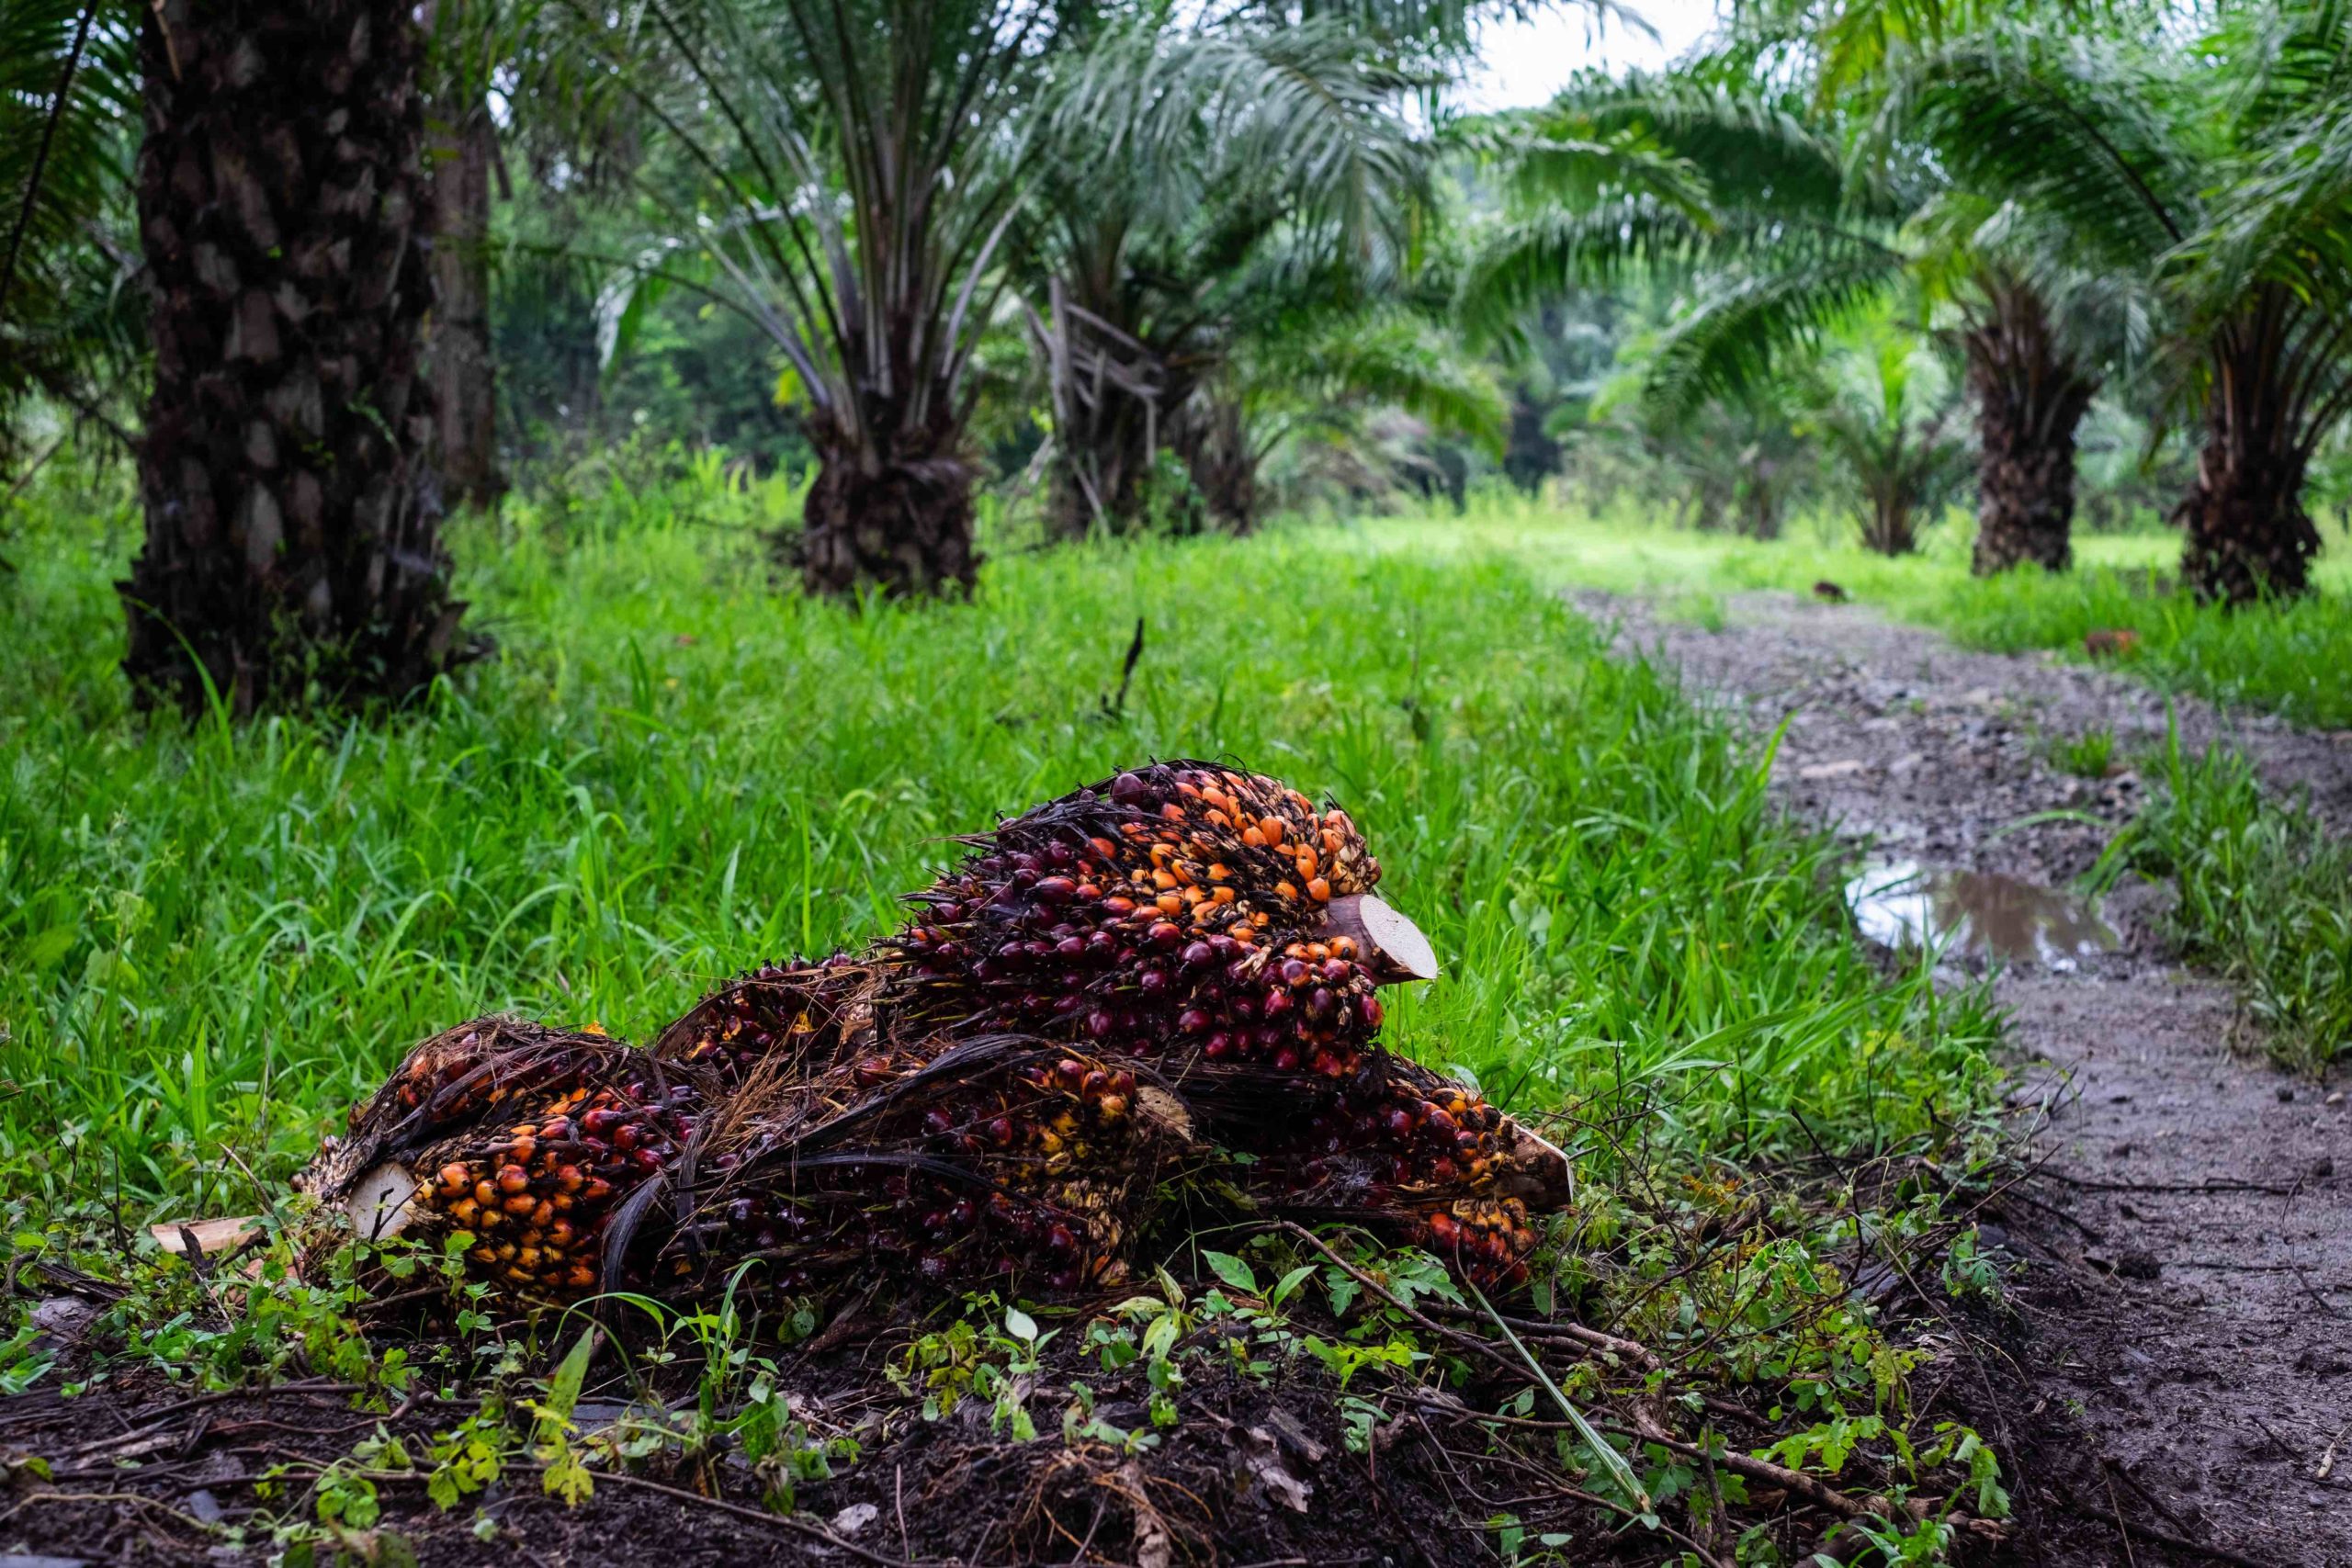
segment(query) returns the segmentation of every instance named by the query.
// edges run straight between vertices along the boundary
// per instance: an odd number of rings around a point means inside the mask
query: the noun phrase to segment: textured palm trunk
[[[1080,539],[1099,528],[1113,533],[1132,533],[1148,524],[1152,497],[1150,482],[1160,449],[1168,444],[1163,418],[1165,375],[1123,386],[1104,378],[1091,384],[1081,369],[1060,378],[1067,384],[1056,387],[1056,453],[1049,470],[1046,521],[1049,534],[1059,539]],[[1123,368],[1123,378],[1134,369],[1159,370],[1157,365]]]
[[[1754,460],[1741,489],[1742,530],[1748,537],[1764,541],[1777,540],[1781,536],[1783,496],[1781,482],[1784,465],[1777,459],[1759,457]]]
[[[1031,317],[1032,335],[1046,363],[1054,428],[1045,519],[1049,536],[1067,541],[1098,531],[1132,533],[1152,523],[1153,479],[1160,452],[1172,437],[1170,411],[1182,410],[1197,383],[1198,367],[1171,361],[1171,355],[1127,329],[1139,313],[1111,279],[1089,272],[1080,286],[1057,276],[1049,282],[1049,314]],[[1178,517],[1179,531],[1193,531],[1198,518]]]
[[[431,298],[418,72],[420,45],[409,6],[379,0],[241,6],[225,0],[161,0],[141,21],[146,131],[138,160],[137,202],[151,285],[154,379],[139,465],[146,543],[120,591],[130,620],[126,670],[143,702],[167,696],[193,709],[205,703],[207,682],[239,713],[317,694],[340,699],[411,693],[451,663],[463,604],[452,601],[423,460],[433,427],[430,391],[419,373],[422,328]]]
[[[1880,491],[1871,497],[1871,514],[1864,527],[1864,543],[1867,547],[1878,553],[1892,557],[1913,553],[1917,546],[1912,508],[1906,497],[1897,493]]]
[[[1972,570],[1983,577],[2030,561],[2054,572],[2071,566],[2071,522],[2075,505],[2075,432],[2097,389],[2097,380],[2083,374],[2056,341],[2042,301],[2031,288],[2013,282],[1987,283],[1992,310],[1963,334],[1968,383],[1977,400],[1980,440],[1978,529]]]
[[[1154,479],[1159,452],[1170,446],[1163,399],[1157,395],[1105,386],[1070,421],[1057,417],[1055,437],[1058,449],[1049,473],[1046,522],[1051,536],[1067,540],[1083,538],[1098,528],[1115,534],[1135,533],[1153,523]],[[1196,532],[1199,519],[1179,516],[1173,520],[1176,532]]]
[[[1049,536],[1060,540],[1082,539],[1098,528],[1113,533],[1136,532],[1148,520],[1148,481],[1152,467],[1151,446],[1140,428],[1143,410],[1137,409],[1133,429],[1114,428],[1085,433],[1083,447],[1058,452],[1050,472],[1045,520]],[[1071,440],[1069,431],[1057,429],[1057,440]]]
[[[2182,576],[2200,600],[2237,604],[2270,595],[2293,595],[2308,589],[2310,561],[2322,541],[2301,502],[2308,457],[2290,412],[2290,394],[2277,372],[2275,338],[2251,327],[2223,335],[2206,410],[2206,437],[2194,482],[2174,514],[2186,535]]]
[[[975,585],[979,558],[973,544],[972,468],[956,424],[943,417],[910,428],[899,425],[885,400],[869,399],[883,418],[870,421],[862,441],[820,412],[808,420],[808,434],[820,457],[820,471],[805,503],[802,529],[794,544],[794,559],[810,593],[848,595],[870,584],[891,597],[967,592]]]
[[[505,488],[496,452],[495,368],[490,340],[489,232],[494,143],[487,105],[476,94],[469,102],[454,101],[444,109],[432,151],[435,230],[433,266],[435,292],[429,340],[438,464],[443,500],[452,505],[493,506]]]
[[[1239,404],[1231,399],[1206,393],[1193,400],[1180,426],[1178,447],[1215,525],[1237,536],[1252,532],[1259,515],[1258,454],[1252,450]]]

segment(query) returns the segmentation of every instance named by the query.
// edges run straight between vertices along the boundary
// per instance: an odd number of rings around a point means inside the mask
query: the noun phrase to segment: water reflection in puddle
[[[2085,899],[2001,874],[1954,870],[1927,872],[1912,861],[1871,867],[1847,884],[1846,896],[1863,937],[1886,947],[1942,946],[1950,953],[2016,962],[2034,962],[2056,971],[2072,971],[2080,957],[2118,947],[2118,938]]]

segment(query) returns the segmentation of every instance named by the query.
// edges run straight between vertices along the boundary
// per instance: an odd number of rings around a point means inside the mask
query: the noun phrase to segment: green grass
[[[2052,763],[2062,771],[2080,778],[2095,781],[2106,779],[2115,768],[2116,742],[2112,730],[2099,728],[2074,737],[2054,739],[2049,745],[2048,753]]]
[[[583,1021],[640,1038],[721,976],[758,961],[870,938],[963,832],[1148,754],[1229,754],[1347,803],[1387,868],[1382,890],[1432,932],[1448,974],[1394,1009],[1391,1034],[1426,1059],[1463,1064],[1502,1097],[1536,1106],[1636,1083],[1657,1090],[1674,1136],[1736,1154],[1892,1139],[1980,1101],[1994,1024],[1974,994],[1939,1000],[1918,975],[1883,982],[1848,937],[1831,845],[1766,811],[1760,766],[1648,667],[1612,661],[1535,570],[1467,547],[1423,563],[1341,530],[1006,556],[974,604],[846,610],[774,592],[737,498],[650,506],[640,498],[454,537],[476,624],[497,632],[499,654],[389,719],[149,723],[127,711],[113,580],[133,538],[122,512],[53,517],[20,547],[8,602],[16,670],[0,706],[0,1190],[21,1203],[56,1203],[119,1186],[134,1210],[243,1201],[292,1168],[335,1113],[424,1033],[490,1009]],[[1149,639],[1123,716],[1102,709],[1137,615]]]
[[[1968,646],[2009,653],[2048,648],[2082,659],[2084,634],[2101,627],[2136,630],[2140,647],[2121,666],[2156,687],[2272,710],[2306,726],[2352,728],[2352,552],[2333,532],[2313,572],[2317,592],[2298,603],[2224,612],[2157,589],[2177,563],[2177,539],[2169,534],[2077,536],[2078,570],[2062,576],[2029,570],[1987,582],[1968,574],[1968,520],[1955,515],[1931,533],[1920,556],[1890,560],[1839,543],[1836,523],[1811,522],[1791,539],[1770,544],[1645,525],[1634,517],[1578,517],[1489,492],[1462,519],[1438,515],[1369,523],[1361,531],[1376,548],[1422,558],[1456,559],[1505,550],[1547,581],[1654,595],[1668,612],[1721,629],[1724,592],[1760,588],[1806,592],[1824,577],[1896,616],[1937,626]],[[2242,759],[2219,755],[2191,762],[2170,758],[2160,801],[2117,845],[2154,874],[2176,876],[2183,892],[2178,931],[2192,953],[2231,976],[2276,1055],[2308,1070],[2352,1049],[2352,854],[2290,805],[2266,798]],[[2087,778],[2105,777],[2116,758],[2113,735],[2104,731],[2048,740],[2052,764]]]
[[[2352,1050],[2352,845],[2331,840],[2303,810],[2267,798],[2245,759],[2217,749],[2196,758],[2184,755],[2175,733],[2157,774],[2161,793],[2118,842],[2109,861],[2175,880],[2181,897],[2172,921],[2192,954],[2218,967],[2238,986],[2248,1016],[2283,1065],[2312,1073]]]
[[[1491,492],[1480,497],[1465,517],[1438,514],[1366,524],[1364,532],[1377,546],[1423,555],[1503,549],[1557,583],[1657,595],[1696,618],[1721,614],[1715,597],[1728,592],[1770,588],[1805,594],[1825,578],[1897,618],[1937,626],[1968,647],[2004,653],[2052,649],[2077,660],[2086,657],[2083,637],[2091,630],[2126,628],[2138,632],[2141,646],[2125,667],[2157,688],[2275,711],[2301,725],[2352,728],[2352,541],[2331,528],[2313,576],[2318,592],[2299,603],[2233,612],[2199,605],[2186,594],[2164,591],[2177,568],[2178,539],[2171,534],[2078,535],[2076,570],[2064,575],[2027,570],[1985,581],[1969,574],[1970,524],[1957,513],[1929,533],[1922,554],[1891,560],[1844,542],[1851,531],[1833,518],[1809,519],[1774,544],[1674,529],[1633,515],[1593,518]]]

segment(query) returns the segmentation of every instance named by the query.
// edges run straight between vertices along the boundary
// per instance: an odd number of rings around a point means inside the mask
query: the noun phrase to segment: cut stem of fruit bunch
[[[1381,872],[1351,819],[1275,780],[1191,761],[1139,766],[1002,822],[910,904],[908,922],[863,953],[765,967],[721,987],[639,1050],[606,1038],[495,1018],[465,1024],[419,1044],[300,1180],[370,1231],[465,1235],[469,1267],[514,1296],[561,1301],[622,1288],[694,1299],[737,1279],[782,1292],[816,1291],[854,1273],[941,1288],[1004,1280],[1024,1288],[1075,1292],[1118,1284],[1175,1214],[1347,1222],[1432,1251],[1483,1286],[1517,1284],[1537,1239],[1532,1218],[1567,1203],[1570,1171],[1561,1152],[1467,1089],[1382,1048],[1379,986],[1436,975],[1427,938],[1372,892]]]

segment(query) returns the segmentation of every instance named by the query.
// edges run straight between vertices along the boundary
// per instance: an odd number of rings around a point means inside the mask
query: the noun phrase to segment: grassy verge
[[[2314,1074],[2352,1049],[2352,846],[2332,840],[2302,809],[2267,798],[2244,758],[2219,750],[2193,758],[2184,755],[2176,735],[2163,761],[2160,795],[2118,840],[2109,859],[2176,881],[2180,896],[2173,923],[2192,955],[2216,966],[2238,987],[2248,1014],[2283,1066]]]
[[[1966,645],[2008,653],[2052,647],[2080,656],[2086,631],[2120,627],[2138,631],[2142,647],[2128,668],[2158,687],[2271,709],[2312,726],[2352,726],[2352,554],[2335,548],[2320,561],[2317,594],[2294,604],[2226,613],[2155,588],[2177,550],[2170,535],[2086,536],[2076,542],[2082,568],[2067,577],[2026,570],[1987,582],[1969,576],[1964,530],[1940,529],[1921,556],[1893,560],[1852,548],[1753,541],[1559,515],[1490,496],[1458,524],[1441,517],[1371,523],[1363,532],[1385,549],[1459,558],[1504,550],[1549,581],[1657,595],[1693,617],[1718,615],[1720,593],[1756,587],[1802,592],[1824,577],[1903,617],[1940,626]],[[2149,812],[2119,840],[2110,862],[2177,879],[2183,897],[2177,928],[2192,953],[2231,977],[2282,1063],[2312,1071],[2352,1048],[2352,854],[2297,808],[2267,799],[2245,760],[2224,752],[2188,760],[2175,749],[2159,770],[2163,789]],[[2103,777],[2113,759],[2113,736],[2102,731],[2052,745],[2052,764],[2087,777]]]
[[[1442,515],[1367,525],[1367,535],[1385,547],[1416,552],[1502,549],[1559,583],[1659,595],[1696,616],[1711,614],[1716,595],[1757,588],[1804,593],[1825,578],[1899,618],[1938,626],[1966,646],[2006,653],[2048,649],[2082,660],[2086,632],[2130,628],[2140,644],[2126,668],[2156,687],[2274,711],[2301,725],[2352,728],[2352,546],[2332,538],[2314,572],[2318,593],[2298,603],[2233,613],[2206,607],[2167,587],[2177,565],[2178,540],[2169,533],[2077,536],[2077,570],[2059,576],[2029,570],[1985,581],[1970,576],[1965,519],[1933,530],[1919,556],[1889,560],[1846,544],[1834,525],[1803,526],[1773,544],[1664,528],[1638,519],[1569,514],[1489,494],[1460,520]]]
[[[852,613],[774,593],[747,536],[667,514],[460,536],[479,622],[501,636],[498,658],[386,723],[276,719],[242,729],[141,722],[115,674],[120,533],[61,528],[14,589],[22,678],[0,696],[0,943],[17,956],[1,977],[0,1178],[10,1192],[60,1199],[107,1185],[158,1205],[282,1174],[407,1043],[448,1021],[494,1008],[645,1032],[725,973],[787,951],[822,950],[875,932],[956,833],[1143,754],[1231,754],[1347,802],[1389,869],[1384,889],[1433,931],[1450,976],[1394,1010],[1406,1047],[1471,1069],[1496,1092],[1540,1105],[1628,1080],[1654,1084],[1690,1136],[1756,1150],[1797,1146],[1796,1104],[1825,1136],[1893,1137],[1974,1093],[1990,1024],[1972,1001],[1939,1001],[1917,977],[1884,987],[1843,937],[1826,843],[1770,818],[1756,768],[1647,667],[1614,663],[1532,575],[1492,558],[1416,564],[1334,531],[1026,556],[1000,561],[975,605]],[[1104,709],[1136,616],[1148,644],[1123,711]]]

